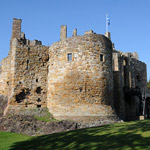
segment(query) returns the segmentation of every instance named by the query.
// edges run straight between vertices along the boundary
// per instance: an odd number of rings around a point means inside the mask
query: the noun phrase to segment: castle
[[[13,21],[12,34],[10,42],[10,49],[8,57],[4,58],[1,63],[0,74],[0,94],[8,98],[8,103],[4,113],[14,113],[17,111],[24,109],[47,107],[50,113],[52,113],[54,117],[59,119],[84,120],[93,120],[110,118],[111,119],[118,117],[124,120],[133,120],[137,119],[141,113],[142,96],[146,88],[147,78],[147,73],[146,64],[138,60],[138,57],[137,53],[124,53],[115,49],[111,41],[109,31],[105,35],[95,34],[92,30],[88,31],[83,35],[78,36],[76,28],[73,32],[73,36],[67,39],[67,26],[61,26],[60,40],[50,46],[44,46],[41,41],[36,40],[32,41],[26,39],[25,34],[21,30],[21,24],[22,20],[14,18]]]

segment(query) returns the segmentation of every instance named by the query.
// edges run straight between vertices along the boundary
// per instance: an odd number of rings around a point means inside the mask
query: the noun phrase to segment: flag
[[[107,24],[110,25],[110,20],[108,16],[107,17]]]

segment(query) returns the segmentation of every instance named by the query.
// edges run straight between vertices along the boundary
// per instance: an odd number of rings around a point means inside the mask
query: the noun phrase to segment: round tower
[[[49,52],[50,59],[49,62],[48,85],[48,99],[47,103],[49,111],[58,119],[73,119],[80,120],[98,118],[114,117],[115,115],[113,107],[114,96],[113,93],[113,82],[112,59],[112,44],[110,40],[106,37],[102,35],[94,34],[87,34],[82,36],[76,36],[69,38],[63,40],[55,43],[50,47]]]

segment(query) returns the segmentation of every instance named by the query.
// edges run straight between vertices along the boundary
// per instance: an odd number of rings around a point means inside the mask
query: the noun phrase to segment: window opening
[[[22,89],[22,91],[18,94],[15,96],[17,102],[20,103],[25,99],[26,99],[26,98],[30,93],[29,89]]]
[[[67,55],[67,59],[68,61],[72,61],[72,53],[68,53]]]
[[[42,89],[40,88],[42,87],[37,87],[36,92],[37,94],[41,94]]]
[[[100,56],[100,61],[104,61],[103,55],[101,53]]]
[[[37,105],[37,108],[41,108],[41,105]]]
[[[37,102],[41,102],[41,99],[39,98],[38,97]]]
[[[82,92],[82,87],[80,87],[80,92]]]
[[[139,73],[137,76],[137,81],[141,80],[140,79]]]
[[[28,61],[27,59],[27,65],[26,70],[28,70],[29,59]]]

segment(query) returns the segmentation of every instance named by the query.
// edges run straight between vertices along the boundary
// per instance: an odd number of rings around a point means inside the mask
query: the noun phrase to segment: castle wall
[[[147,87],[147,68],[146,64],[136,59],[132,59],[132,65],[133,69],[132,67],[131,70],[133,75],[132,80],[132,85],[136,84],[135,85],[135,86],[140,87],[142,90],[143,93],[146,89]]]
[[[21,107],[30,107],[28,108],[35,107],[46,107],[47,91],[47,73],[48,75],[47,63],[49,58],[48,55],[48,47],[40,45],[36,45],[32,46],[20,44],[19,41],[16,46],[17,47],[13,49],[13,53],[15,50],[15,57],[14,55],[15,60],[14,67],[15,72],[14,75],[11,89],[12,89],[10,100],[10,105],[17,105]]]
[[[48,86],[48,101],[47,106],[52,114],[57,118],[62,118],[75,117],[95,116],[100,117],[113,116],[113,83],[112,60],[112,45],[110,41],[105,37],[101,35],[91,34],[88,35],[72,37],[62,41],[54,43],[49,49],[50,57],[49,63]],[[68,60],[68,55],[72,55],[71,60]]]
[[[1,65],[0,78],[0,95],[7,96],[8,96],[9,91],[10,87],[10,57],[9,56],[5,58],[1,61]]]
[[[121,119],[125,119],[125,106],[124,93],[123,89],[124,85],[123,67],[123,59],[120,54],[121,53],[115,52],[113,52],[113,65],[114,73],[113,71],[114,87],[114,104],[117,114]]]
[[[147,77],[146,74],[147,74],[146,69],[146,64],[138,60],[131,54],[133,53],[124,53],[116,51],[115,50],[113,54],[114,70],[114,99],[115,107],[117,111],[117,113],[120,117],[121,118],[127,120],[134,120],[138,119],[140,108],[142,97],[142,92],[147,89],[146,88]]]
[[[8,106],[4,111],[5,115],[7,111],[10,113],[16,112],[17,109],[23,108],[47,107],[52,114],[58,119],[68,119],[83,120],[87,117],[87,121],[95,121],[95,119],[102,120],[115,118],[118,116],[124,120],[136,120],[140,113],[141,100],[146,90],[147,77],[146,64],[138,60],[138,56],[137,53],[125,53],[118,51],[112,49],[112,44],[110,40],[110,33],[107,33],[105,36],[96,34],[91,30],[84,33],[86,34],[82,36],[77,36],[77,30],[73,30],[73,37],[67,39],[67,26],[61,26],[60,41],[55,43],[50,47],[42,45],[42,42],[37,40],[31,41],[25,38],[25,34],[21,30],[21,19],[14,19],[13,21],[12,36],[10,42],[10,49],[8,57],[2,60],[0,70],[0,96],[7,98],[8,96]]]

